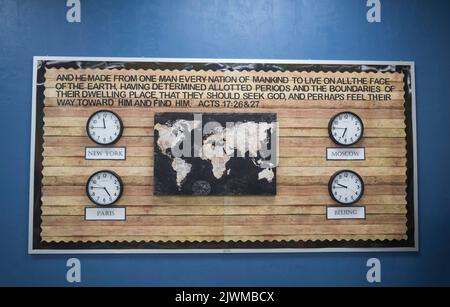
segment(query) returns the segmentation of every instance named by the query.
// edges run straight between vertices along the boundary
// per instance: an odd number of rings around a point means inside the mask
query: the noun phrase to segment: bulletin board
[[[215,252],[408,251],[417,251],[417,195],[414,69],[413,62],[373,62],[188,59],[98,58],[34,57],[32,133],[31,147],[29,253],[118,253]],[[239,158],[216,159],[204,156],[180,160],[163,146],[179,121],[193,123],[194,115],[220,123],[242,123],[276,131],[268,140],[273,141],[272,164],[258,169],[262,160],[260,151],[252,158],[250,149]],[[95,204],[89,189],[100,187],[88,184],[100,171],[109,171],[120,179],[119,198],[110,205]],[[362,131],[353,144],[341,144],[332,138],[335,118],[346,119],[349,114],[352,119],[360,121]],[[360,178],[355,202],[341,203],[333,179],[343,171],[349,171]],[[114,143],[103,145],[89,133],[106,131],[105,121],[98,127],[89,120],[108,110],[113,122],[121,124],[120,134]],[[265,145],[259,138],[255,144]]]

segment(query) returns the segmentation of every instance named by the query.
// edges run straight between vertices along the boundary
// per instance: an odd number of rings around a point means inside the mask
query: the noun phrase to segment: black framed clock
[[[90,176],[86,184],[86,193],[89,199],[95,204],[99,206],[108,206],[113,204],[119,200],[122,195],[123,191],[123,183],[119,175],[112,171],[108,170],[102,170],[97,172],[96,172]]]
[[[330,179],[328,185],[329,193],[332,198],[337,202],[341,204],[346,205],[352,204],[360,200],[364,193],[364,182],[361,176],[355,172],[351,170],[340,170],[333,174]]]
[[[328,132],[331,139],[338,145],[344,146],[348,146],[353,145],[360,141],[363,136],[364,130],[364,125],[362,119],[356,114],[352,112],[348,111],[344,111],[337,114],[330,119],[328,127]]]
[[[123,124],[121,119],[118,114],[112,111],[108,110],[100,110],[93,113],[89,118],[86,124],[86,130],[87,134],[92,141],[100,145],[110,145],[116,143],[120,138],[123,132]]]

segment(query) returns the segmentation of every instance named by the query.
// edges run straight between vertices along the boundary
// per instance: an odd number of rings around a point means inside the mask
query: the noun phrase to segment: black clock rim
[[[105,145],[103,146],[111,145],[117,143],[120,139],[123,133],[124,128],[123,123],[120,116],[115,112],[107,109],[96,110],[93,114],[92,113],[89,117],[86,123],[86,133],[90,140],[99,145]],[[108,112],[113,114],[118,118],[120,125],[120,130],[118,135],[116,139],[111,142],[105,143],[101,143],[92,138],[89,132],[89,123],[92,118],[97,114],[102,112]]]
[[[355,203],[361,199],[364,194],[364,190],[365,186],[364,182],[362,178],[359,174],[352,170],[347,169],[344,169],[337,171],[331,176],[329,181],[328,184],[328,189],[330,197],[334,200],[341,205],[351,205]],[[340,201],[335,198],[333,193],[332,192],[332,183],[338,174],[342,173],[343,172],[348,172],[352,173],[358,177],[361,183],[361,192],[359,196],[353,201],[348,203],[344,203]]]
[[[86,190],[86,194],[91,201],[92,202],[96,205],[102,207],[107,207],[111,206],[117,202],[121,197],[123,193],[124,187],[123,182],[120,176],[115,172],[110,170],[104,169],[105,170],[100,170],[92,174],[88,179],[85,186]],[[97,203],[90,195],[88,186],[91,179],[98,174],[104,172],[110,173],[115,176],[118,180],[120,187],[121,187],[120,192],[116,200],[109,204],[105,205]]]
[[[329,120],[328,127],[328,131],[330,139],[337,145],[346,147],[351,146],[356,144],[360,141],[362,140],[364,133],[364,124],[360,116],[355,113],[351,111],[343,111],[336,114]],[[332,124],[335,118],[342,114],[346,114],[345,113],[351,114],[357,118],[358,118],[361,124],[361,135],[359,139],[351,143],[347,144],[342,144],[337,141],[334,137],[332,133]]]

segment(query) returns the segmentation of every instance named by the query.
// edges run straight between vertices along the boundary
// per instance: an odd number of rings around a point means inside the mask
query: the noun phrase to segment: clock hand
[[[350,190],[355,193],[356,193],[356,191],[352,189],[347,186],[337,183],[337,185],[341,186],[342,187]]]
[[[350,188],[347,188],[350,190],[355,193],[356,193],[356,191]]]
[[[111,198],[111,195],[110,194],[106,188],[107,187],[102,188],[105,190],[109,197],[110,196]]]
[[[103,117],[103,128],[106,129],[105,119]]]
[[[345,128],[344,132],[343,132],[342,136],[343,138],[347,130],[347,128]]]

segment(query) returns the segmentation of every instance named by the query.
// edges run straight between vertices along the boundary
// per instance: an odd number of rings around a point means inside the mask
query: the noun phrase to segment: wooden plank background
[[[278,102],[264,99],[258,109],[210,108],[148,108],[116,107],[110,108],[122,118],[125,129],[122,137],[114,146],[127,148],[127,159],[123,161],[84,160],[85,146],[98,146],[86,136],[85,125],[88,117],[95,111],[103,108],[57,106],[54,86],[58,69],[47,69],[45,82],[44,133],[41,241],[121,241],[142,240],[149,241],[292,240],[395,240],[406,239],[406,142],[403,91],[403,73],[389,73],[396,87],[391,101],[292,101]],[[183,196],[153,196],[153,128],[154,112],[276,112],[280,126],[279,135],[280,158],[277,173],[277,196],[213,196],[205,197]],[[127,207],[127,221],[84,221],[84,208],[92,205],[85,193],[85,184],[91,173],[105,168],[113,170],[120,175],[124,183],[124,193],[117,205]],[[367,218],[363,220],[326,220],[326,206],[335,204],[328,194],[327,181],[335,171],[345,168],[355,170],[364,178],[365,194],[358,203],[366,207]],[[326,161],[326,147],[336,147],[328,136],[327,128],[330,117],[343,110],[355,112],[362,118],[365,128],[363,140],[353,147],[366,147],[366,161]],[[73,73],[95,72],[81,69]],[[132,74],[138,71],[122,71],[115,72]],[[337,73],[351,76],[359,73]],[[375,76],[384,76],[379,73],[369,73]],[[330,76],[334,73],[320,73]]]

